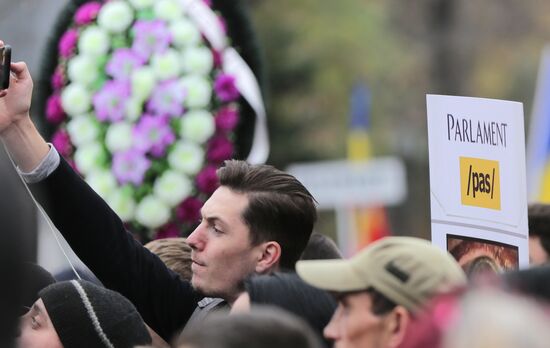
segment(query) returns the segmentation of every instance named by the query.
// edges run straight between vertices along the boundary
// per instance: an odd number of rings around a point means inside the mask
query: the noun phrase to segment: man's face
[[[215,296],[224,298],[230,303],[235,300],[240,291],[240,286],[243,280],[254,271],[261,254],[261,246],[255,247],[251,246],[248,227],[242,219],[242,214],[248,205],[247,195],[234,192],[223,186],[216,190],[210,198],[205,203],[201,211],[202,219],[201,223],[187,239],[188,244],[192,247],[192,285],[198,290],[209,296]]]
[[[529,236],[529,257],[531,265],[538,265],[546,263],[549,261],[549,256],[546,252],[542,246],[540,241],[540,237],[536,236]]]
[[[20,335],[17,341],[17,347],[22,348],[64,348],[53,325],[44,306],[43,302],[40,298],[33,305],[29,311],[25,315],[20,318]]]
[[[338,300],[338,306],[331,320],[324,330],[324,336],[329,339],[334,341],[334,348],[385,348],[387,336],[384,331],[386,323],[384,315],[380,316],[372,313],[372,304],[371,295],[366,292],[359,292],[355,293],[343,294]]]

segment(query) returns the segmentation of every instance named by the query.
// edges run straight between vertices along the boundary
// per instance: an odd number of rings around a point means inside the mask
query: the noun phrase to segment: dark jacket
[[[164,339],[168,342],[184,327],[195,310],[197,303],[203,296],[192,288],[189,282],[181,280],[177,274],[168,269],[160,259],[145,248],[126,231],[121,220],[99,196],[71,169],[67,162],[61,159],[60,165],[51,175],[40,183],[31,185],[39,201],[45,208],[52,221],[82,261],[89,267],[105,286],[122,294],[134,304],[146,323]]]

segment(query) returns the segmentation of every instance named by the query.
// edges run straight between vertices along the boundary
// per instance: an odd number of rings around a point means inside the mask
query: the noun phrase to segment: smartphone
[[[10,77],[11,55],[11,46],[7,45],[0,48],[0,89],[6,89],[9,87]]]

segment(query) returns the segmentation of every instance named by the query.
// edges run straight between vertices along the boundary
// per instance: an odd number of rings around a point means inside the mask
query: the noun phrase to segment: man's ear
[[[405,339],[405,335],[412,319],[409,311],[402,306],[398,305],[386,316],[384,320],[388,322],[385,323],[385,332],[387,340],[387,345],[385,346],[392,348],[399,347]]]
[[[278,242],[273,241],[269,241],[261,244],[259,250],[258,261],[256,265],[255,272],[259,274],[267,273],[273,270],[278,266],[281,255],[281,247]]]

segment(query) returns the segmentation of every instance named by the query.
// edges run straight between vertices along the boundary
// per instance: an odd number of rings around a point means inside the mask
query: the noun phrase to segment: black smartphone
[[[0,89],[6,89],[9,87],[10,77],[11,55],[11,46],[7,45],[0,48]]]

